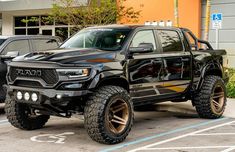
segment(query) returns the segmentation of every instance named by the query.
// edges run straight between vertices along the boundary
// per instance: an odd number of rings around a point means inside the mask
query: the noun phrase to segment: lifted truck
[[[226,94],[225,83],[229,80],[223,66],[227,64],[226,50],[214,50],[208,42],[197,39],[189,30],[181,28],[172,28],[152,26],[129,26],[113,25],[111,26],[93,27],[87,28],[79,32],[63,44],[60,49],[29,54],[24,57],[17,58],[9,64],[7,77],[8,81],[7,87],[9,98],[6,102],[5,108],[7,117],[10,123],[15,127],[26,130],[30,130],[42,128],[48,120],[51,115],[70,118],[74,114],[84,114],[85,127],[90,137],[95,141],[106,144],[114,144],[122,142],[128,135],[133,124],[134,116],[134,107],[153,104],[166,101],[179,102],[191,100],[197,111],[200,117],[213,119],[221,117],[225,109],[226,101]]]

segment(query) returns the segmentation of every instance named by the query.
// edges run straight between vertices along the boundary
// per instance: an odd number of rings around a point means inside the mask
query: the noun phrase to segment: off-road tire
[[[6,96],[6,91],[0,83],[0,103],[4,103]],[[1,78],[0,81],[2,81]]]
[[[50,117],[51,116],[45,115],[41,115],[29,116],[26,112],[29,108],[26,104],[18,103],[15,101],[11,99],[7,99],[5,103],[5,111],[8,121],[15,127],[24,130],[33,130],[42,128],[46,123]]]
[[[105,86],[98,88],[89,99],[86,104],[84,111],[85,125],[85,127],[89,136],[95,141],[104,144],[116,144],[121,142],[125,140],[129,133],[133,124],[134,117],[133,106],[128,93],[125,89],[117,86]],[[118,102],[119,100],[123,102],[118,106],[124,105],[128,111],[128,113],[125,126],[121,132],[117,133],[112,132],[112,131],[116,130],[111,127],[109,127],[111,122],[109,117],[107,117],[107,113],[110,117],[110,111],[113,107],[111,106]],[[116,102],[114,101],[117,100]]]
[[[227,99],[226,98],[226,91],[224,83],[222,79],[218,76],[217,76],[210,75],[206,76],[201,88],[201,90],[196,94],[194,98],[193,103],[195,105],[197,112],[201,118],[214,119],[220,118],[223,114],[225,109]],[[223,88],[223,93],[220,93],[225,97],[221,100],[223,100],[223,104],[220,105],[220,107],[219,111],[214,110],[213,106],[213,101],[212,101],[215,89],[219,86],[220,88],[221,86],[221,91]]]
[[[7,69],[7,65],[5,64],[0,63],[0,103],[4,103],[4,102],[6,98],[6,89],[2,86],[5,84],[7,84],[6,77]]]

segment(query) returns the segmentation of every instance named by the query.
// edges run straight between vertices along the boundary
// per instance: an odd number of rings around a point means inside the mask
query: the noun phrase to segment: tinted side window
[[[6,52],[18,51],[20,55],[23,55],[30,52],[29,43],[29,41],[27,40],[17,40],[15,41],[10,42],[6,47],[5,47],[3,55],[4,54],[8,53]]]
[[[0,39],[0,45],[2,45],[6,40],[7,39]]]
[[[172,52],[183,51],[183,46],[179,35],[176,31],[166,30],[158,30],[158,34],[162,45],[163,51],[164,52]]]
[[[58,44],[56,40],[54,39],[34,39],[33,41],[32,39],[32,43],[33,45],[34,51],[43,51],[53,49],[58,48]]]
[[[154,50],[156,50],[156,45],[153,31],[151,30],[146,30],[144,31],[140,31],[135,35],[133,39],[130,47],[137,47],[141,45],[142,44],[149,43],[153,45]]]

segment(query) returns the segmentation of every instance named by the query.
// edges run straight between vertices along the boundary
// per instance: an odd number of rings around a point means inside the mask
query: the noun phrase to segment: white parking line
[[[156,150],[178,150],[193,149],[217,149],[222,148],[220,149],[227,148],[231,149],[229,148],[234,149],[235,147],[235,146],[199,146],[195,147],[175,147],[161,148],[148,148],[144,150],[147,150],[151,151]],[[141,149],[143,150],[145,149]]]
[[[222,151],[220,152],[230,152],[234,150],[235,150],[235,147],[231,147]]]
[[[226,135],[227,136],[231,135],[235,135],[235,133],[210,133],[206,134],[195,134],[190,136],[219,136],[222,135],[220,136]]]
[[[189,133],[175,137],[165,140],[151,144],[141,147],[128,151],[129,152],[136,152],[141,150],[145,150],[152,149],[151,147],[152,147],[166,143],[179,139],[185,138],[185,137],[193,135],[204,132],[210,130],[221,127],[232,124],[233,123],[235,123],[235,121],[231,121],[226,123],[221,124],[211,127],[203,129]],[[227,147],[225,148],[230,148],[231,146]],[[186,147],[189,148],[191,147]]]
[[[9,121],[6,119],[2,120],[0,120],[0,123],[4,123]]]

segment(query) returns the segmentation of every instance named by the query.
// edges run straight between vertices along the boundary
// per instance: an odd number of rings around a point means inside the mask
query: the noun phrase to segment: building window
[[[54,25],[54,21],[48,21],[47,17],[49,17],[45,15],[41,15],[40,18],[40,22],[41,26],[52,25]]]
[[[19,17],[15,17],[14,19],[15,23],[14,21],[15,29],[15,35],[28,35],[27,32],[27,23],[23,22],[23,20],[27,20],[27,17],[25,16],[17,16]]]
[[[27,30],[27,34],[30,35],[38,35],[39,33],[39,28],[28,28]]]
[[[15,35],[26,35],[26,28],[21,28],[23,29],[15,29]]]
[[[48,21],[46,18],[48,17],[44,15],[36,15],[34,16],[18,16],[14,17],[14,22],[15,20],[14,27],[15,35],[40,35],[38,34],[47,35],[53,35],[61,37],[64,41],[66,39],[75,33],[76,29],[74,27],[76,26],[72,26],[64,23],[52,21]],[[23,22],[21,21],[25,20],[28,22]],[[33,19],[33,23],[32,21]]]
[[[15,17],[15,27],[26,27],[26,23],[22,22],[22,20],[26,20],[26,17],[25,16],[21,17],[23,16],[19,17]]]
[[[40,16],[27,16],[28,21],[29,20],[34,20],[29,22],[28,22],[27,26],[30,27],[40,26],[39,25],[39,20],[40,22],[39,17]]]

